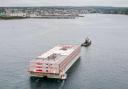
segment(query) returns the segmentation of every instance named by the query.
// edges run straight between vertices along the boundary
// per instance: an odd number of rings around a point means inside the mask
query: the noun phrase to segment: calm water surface
[[[93,14],[91,15],[87,15],[83,18],[75,19],[33,19],[11,20],[1,20],[0,23],[0,89],[128,89],[128,16],[122,15],[105,15]],[[81,44],[87,35],[92,41],[92,45],[88,48],[81,48],[81,59],[77,61],[74,65],[68,72],[68,78],[64,81],[52,79],[42,79],[30,80],[27,70],[29,61],[33,58],[50,49],[56,45],[60,43],[77,44]]]

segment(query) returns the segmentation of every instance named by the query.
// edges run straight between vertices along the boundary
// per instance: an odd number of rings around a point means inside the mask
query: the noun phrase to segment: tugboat
[[[91,40],[87,37],[85,40],[85,42],[80,45],[86,47],[87,47],[91,45]]]

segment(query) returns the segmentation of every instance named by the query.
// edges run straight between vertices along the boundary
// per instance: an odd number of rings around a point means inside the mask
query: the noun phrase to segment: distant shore
[[[9,19],[23,19],[28,17],[15,16],[13,17],[5,16],[1,16],[0,19],[8,20]]]
[[[85,17],[83,16],[63,16],[59,15],[61,16],[50,15],[48,16],[41,16],[29,17],[15,16],[0,16],[0,19],[6,20],[13,19],[23,19],[30,18],[34,18],[47,19],[75,19],[77,17]]]
[[[91,14],[97,13],[102,14],[117,14],[128,15],[128,7],[112,7],[96,6],[88,6],[82,7],[62,6],[54,7],[56,6],[52,6],[50,7],[0,7],[0,19],[6,19],[4,20],[11,19],[19,19],[30,18],[34,18],[51,19],[74,19],[78,17],[85,17],[82,15]]]

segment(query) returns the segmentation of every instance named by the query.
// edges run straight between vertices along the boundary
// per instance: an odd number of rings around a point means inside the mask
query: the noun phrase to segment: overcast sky
[[[110,6],[119,7],[117,6],[124,7],[128,7],[128,0],[0,0],[0,6]]]

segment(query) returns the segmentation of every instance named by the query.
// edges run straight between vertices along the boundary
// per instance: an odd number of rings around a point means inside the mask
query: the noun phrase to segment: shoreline
[[[58,16],[50,15],[52,16],[48,15],[50,16],[36,16],[38,17],[34,16],[36,17],[32,16],[34,17],[30,17],[16,16],[2,16],[1,15],[0,20],[5,20],[18,19],[23,19],[30,18],[34,18],[47,19],[76,19],[76,17],[85,17],[83,16]]]

